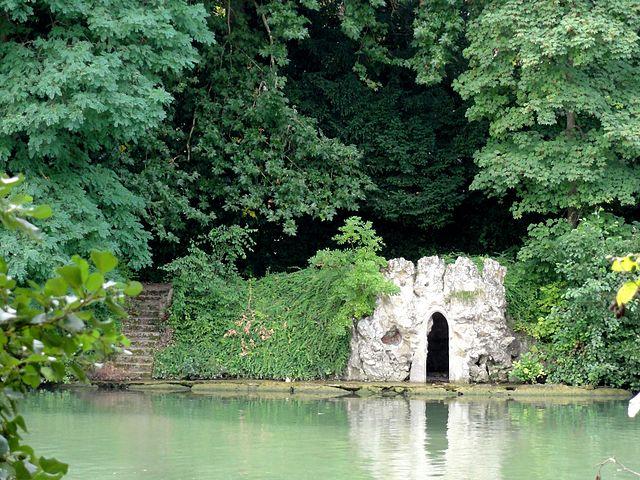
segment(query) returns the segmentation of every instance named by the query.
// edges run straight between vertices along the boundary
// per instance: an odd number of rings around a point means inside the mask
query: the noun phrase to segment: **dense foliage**
[[[110,252],[92,251],[91,263],[78,256],[74,256],[71,263],[58,268],[43,285],[32,282],[20,284],[8,274],[6,262],[0,257],[0,409],[0,479],[60,479],[67,471],[67,465],[52,459],[37,456],[33,449],[22,441],[21,432],[26,432],[26,422],[17,409],[24,393],[46,382],[61,382],[69,370],[78,378],[85,379],[85,369],[95,361],[120,348],[127,341],[117,330],[110,316],[95,315],[94,308],[98,305],[105,305],[114,316],[127,316],[123,306],[124,295],[133,296],[139,294],[142,287],[137,281],[125,285],[106,278],[119,262]],[[52,214],[49,206],[29,206],[31,198],[14,190],[24,180],[20,177],[7,177],[0,174],[0,221],[5,227],[35,237],[40,231],[24,217],[42,219]]]
[[[139,142],[165,119],[165,109],[172,97],[165,87],[166,78],[177,75],[198,61],[195,42],[210,43],[213,35],[206,27],[204,7],[183,1],[156,2],[153,9],[146,2],[132,1],[106,2],[98,6],[90,2],[0,2],[0,170],[27,173],[26,191],[51,204],[59,214],[43,229],[44,243],[42,250],[24,249],[5,233],[0,236],[1,253],[9,257],[11,271],[19,277],[45,278],[52,265],[68,259],[72,253],[88,254],[93,248],[108,248],[120,253],[133,270],[150,264],[149,235],[144,229],[140,217],[145,208],[143,196],[127,188],[118,167],[123,161],[129,144]]]
[[[299,379],[324,378],[342,373],[349,354],[349,334],[353,319],[372,314],[378,294],[396,292],[395,287],[382,276],[381,269],[386,263],[379,253],[382,244],[369,223],[355,217],[348,219],[335,239],[341,249],[321,251],[309,261],[308,267],[292,273],[271,274],[258,279],[243,280],[236,272],[221,269],[220,250],[213,249],[208,255],[198,248],[172,268],[178,275],[174,284],[175,291],[170,324],[174,331],[174,343],[156,357],[154,376],[162,378],[216,378],[222,376],[234,376],[258,378]]]
[[[473,186],[499,196],[513,190],[518,197],[512,208],[516,217],[528,212],[549,213],[566,213],[575,226],[582,211],[589,207],[613,203],[634,204],[640,186],[636,161],[640,151],[640,143],[637,93],[640,88],[638,64],[640,52],[640,11],[635,0],[569,1],[544,0],[533,2],[505,0],[494,2],[473,2],[471,7],[463,6],[463,2],[427,2],[426,16],[431,35],[428,44],[434,57],[447,44],[439,40],[455,37],[463,31],[468,43],[463,51],[469,67],[456,79],[455,88],[463,97],[473,100],[466,116],[471,120],[486,119],[490,121],[490,131],[486,146],[475,154],[480,171]]]
[[[566,221],[551,221],[531,227],[529,239],[520,253],[520,260],[531,269],[538,280],[549,283],[537,290],[542,293],[537,299],[537,318],[528,317],[522,327],[537,340],[536,349],[524,361],[546,365],[542,368],[549,381],[583,385],[606,385],[640,387],[640,351],[637,346],[640,335],[640,316],[635,306],[630,307],[627,315],[617,319],[609,310],[612,296],[620,282],[619,275],[611,271],[608,255],[622,255],[640,249],[639,224],[629,224],[609,214],[601,213],[584,219],[574,230]],[[540,373],[529,380],[544,376]],[[529,366],[531,373],[536,370]],[[537,285],[530,281],[529,286]]]
[[[28,173],[20,191],[52,206],[58,214],[43,226],[41,243],[25,242],[12,231],[0,231],[0,252],[13,279],[45,281],[55,266],[95,250],[115,252],[123,261],[113,278],[131,273],[148,279],[175,278],[177,292],[172,320],[176,343],[159,359],[158,376],[198,376],[241,375],[309,378],[337,373],[345,360],[350,320],[371,310],[372,294],[387,289],[379,275],[382,255],[411,257],[462,250],[510,258],[506,292],[516,327],[537,339],[536,348],[517,365],[514,374],[524,381],[556,380],[574,383],[639,384],[634,370],[635,312],[617,320],[606,308],[605,298],[616,286],[605,257],[640,251],[634,245],[640,147],[640,9],[635,0],[403,0],[295,1],[262,0],[195,3],[177,0],[150,3],[133,0],[104,3],[0,0],[0,170]],[[336,228],[355,212],[375,225],[387,244],[361,244],[324,252]],[[349,227],[366,241],[367,224],[350,221]]]

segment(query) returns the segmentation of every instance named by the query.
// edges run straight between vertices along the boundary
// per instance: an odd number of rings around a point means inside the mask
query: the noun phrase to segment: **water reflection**
[[[450,480],[510,480],[516,478],[557,479],[575,479],[592,478],[595,463],[611,455],[617,455],[636,463],[640,457],[640,429],[638,424],[627,422],[623,415],[624,402],[607,402],[597,403],[569,398],[525,402],[460,398],[437,402],[396,398],[346,399],[350,441],[371,479],[404,480],[442,478]],[[624,478],[623,474],[611,471],[607,478]]]
[[[427,453],[426,405],[423,401],[413,400],[400,401],[391,398],[371,399],[346,399],[349,425],[349,434],[352,444],[356,447],[366,469],[370,471],[374,478],[395,479],[422,478],[427,474],[436,470],[439,459],[430,457]]]
[[[574,400],[550,403],[497,400],[470,400],[464,397],[443,401],[412,400],[400,397],[384,398],[342,398],[323,400],[298,397],[209,396],[146,394],[126,392],[37,393],[25,405],[32,441],[40,453],[66,460],[72,465],[70,479],[183,480],[235,479],[284,480],[434,479],[461,480],[506,480],[530,478],[540,480],[581,480],[595,477],[594,463],[613,455],[635,467],[640,457],[640,423],[626,419],[626,402],[579,403]],[[626,478],[621,474],[609,470],[606,479]]]
[[[501,469],[507,424],[506,415],[506,403],[484,402],[471,402],[460,400],[446,402],[427,402],[420,400],[389,398],[363,399],[346,399],[350,430],[350,437],[374,479],[397,480],[436,478],[472,478],[476,480],[498,480],[502,478]]]

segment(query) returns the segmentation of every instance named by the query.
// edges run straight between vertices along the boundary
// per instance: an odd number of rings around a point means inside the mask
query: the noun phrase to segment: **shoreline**
[[[293,381],[289,382],[269,380],[231,379],[229,380],[159,380],[95,381],[90,384],[69,384],[61,388],[90,388],[171,393],[188,393],[205,395],[221,393],[250,394],[279,394],[293,397],[297,396],[336,397],[348,396],[367,397],[373,396],[445,399],[459,397],[472,397],[510,399],[541,399],[559,397],[581,399],[626,399],[631,397],[631,392],[621,389],[605,387],[579,387],[556,384],[541,384],[535,385],[513,384],[412,383],[404,382],[365,382],[343,381]]]

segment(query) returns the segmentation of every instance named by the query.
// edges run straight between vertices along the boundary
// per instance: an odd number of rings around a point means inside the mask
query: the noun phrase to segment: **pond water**
[[[80,480],[135,479],[173,480],[204,479],[310,479],[319,480],[366,479],[403,480],[444,478],[448,480],[592,480],[595,476],[595,464],[612,455],[629,467],[640,470],[640,421],[626,418],[626,402],[581,403],[569,400],[550,403],[495,400],[472,400],[462,397],[445,401],[429,401],[400,398],[340,398],[326,400],[240,396],[198,396],[190,394],[155,394],[115,391],[67,391],[63,392],[41,392],[29,397],[24,407],[30,431],[28,439],[44,456],[53,456],[72,465],[67,478]],[[603,472],[603,480],[631,478],[609,466]]]

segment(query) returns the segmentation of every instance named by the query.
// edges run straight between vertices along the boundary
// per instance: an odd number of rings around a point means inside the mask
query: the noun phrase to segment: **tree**
[[[405,66],[388,61],[375,63],[370,61],[368,66],[369,82],[375,81],[375,89],[361,80],[353,65],[362,61],[359,44],[346,35],[330,10],[312,14],[309,38],[292,47],[291,62],[287,69],[289,79],[287,90],[292,100],[303,112],[316,118],[324,132],[346,143],[355,145],[361,153],[360,168],[374,183],[375,188],[369,190],[362,208],[364,212],[377,220],[376,224],[391,222],[396,226],[416,228],[431,232],[453,222],[456,210],[468,196],[468,186],[473,176],[472,153],[482,143],[484,131],[481,125],[469,125],[464,116],[465,106],[448,85],[426,87],[415,84],[414,73]],[[412,19],[410,6],[399,5],[397,11],[379,15],[389,33],[384,38],[384,49],[398,58],[411,52]]]
[[[517,197],[512,209],[516,218],[530,212],[547,215],[564,214],[572,225],[576,224],[581,213],[596,205],[633,204],[640,188],[637,158],[640,153],[640,104],[636,96],[640,85],[640,38],[640,10],[635,0],[544,0],[533,2],[517,0],[471,2],[431,0],[427,2],[417,24],[423,59],[431,54],[432,61],[427,64],[413,63],[422,81],[436,81],[442,77],[444,65],[454,57],[464,34],[466,46],[463,52],[469,67],[458,78],[454,88],[473,103],[466,113],[470,120],[486,119],[491,123],[487,145],[475,155],[480,169],[472,187],[500,197],[512,191]]]
[[[125,297],[138,295],[143,288],[138,282],[122,283],[107,279],[119,261],[109,252],[92,251],[91,264],[79,256],[74,256],[71,263],[61,267],[42,285],[32,282],[20,284],[8,274],[6,262],[0,257],[0,375],[0,479],[60,479],[67,471],[67,466],[55,460],[37,456],[32,448],[22,442],[20,431],[26,431],[26,424],[18,409],[19,401],[27,391],[36,388],[43,382],[62,382],[69,369],[80,379],[85,379],[85,370],[88,365],[128,343],[113,324],[112,315],[127,316],[122,305]],[[37,236],[40,230],[25,217],[40,219],[48,217],[51,213],[50,207],[42,205],[34,207],[29,205],[31,198],[23,194],[16,194],[14,189],[21,184],[24,178],[0,176],[0,222],[6,227],[21,231],[23,235]],[[110,316],[97,315],[93,308],[100,304],[104,305],[112,312]]]
[[[88,253],[92,248],[109,248],[121,253],[132,269],[150,264],[149,237],[139,220],[145,208],[143,197],[124,186],[119,167],[128,161],[126,151],[154,130],[165,117],[165,110],[172,97],[165,87],[167,80],[193,66],[198,60],[197,43],[209,43],[214,39],[206,24],[206,11],[202,5],[180,0],[145,2],[134,0],[96,4],[85,0],[70,3],[53,1],[31,2],[0,2],[0,168],[12,172],[26,172],[29,179],[24,191],[45,193],[59,215],[44,231],[46,255],[57,259],[68,259],[72,252]],[[52,266],[46,256],[23,250],[10,235],[3,232],[1,253],[12,257],[12,271],[24,276],[30,273],[42,274]]]
[[[354,148],[324,135],[313,118],[303,115],[291,104],[284,90],[286,80],[281,68],[289,62],[287,43],[307,37],[307,21],[302,8],[321,8],[314,2],[266,2],[232,1],[223,7],[212,5],[209,25],[219,42],[204,47],[201,52],[203,61],[191,77],[181,80],[175,87],[178,99],[172,112],[172,129],[162,138],[172,158],[182,171],[201,180],[191,193],[203,210],[214,213],[215,221],[222,224],[247,223],[254,227],[270,223],[282,225],[287,233],[294,234],[297,220],[304,215],[326,221],[332,219],[339,209],[355,208],[369,182],[359,169],[359,152]]]

